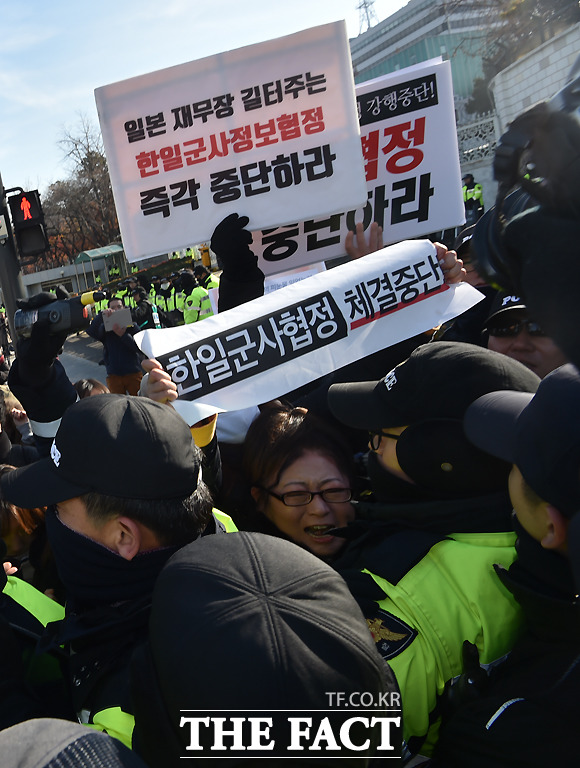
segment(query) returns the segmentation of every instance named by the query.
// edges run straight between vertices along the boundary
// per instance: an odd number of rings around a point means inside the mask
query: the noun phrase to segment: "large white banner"
[[[267,275],[344,255],[344,243],[348,230],[353,230],[356,222],[362,222],[366,231],[373,220],[383,227],[384,244],[428,235],[433,232],[458,226],[465,221],[457,138],[450,62],[436,59],[357,85],[356,93],[367,186],[367,204],[363,207],[349,210],[336,205],[332,215],[321,218],[309,216],[307,220],[263,232],[254,232],[253,250],[258,255],[260,268]]]
[[[483,298],[481,293],[465,283],[452,286],[445,284],[433,244],[426,240],[401,243],[309,278],[197,323],[177,328],[144,331],[135,337],[143,352],[159,360],[177,385],[180,400],[177,407],[190,424],[218,410],[237,410],[266,402],[349,363],[429,329],[460,314]]]
[[[262,229],[317,215],[326,215],[339,208],[365,204],[366,192],[352,71],[345,23],[341,21],[98,88],[94,91],[126,257],[131,261],[208,241],[217,223],[233,212],[249,216],[253,227]]]

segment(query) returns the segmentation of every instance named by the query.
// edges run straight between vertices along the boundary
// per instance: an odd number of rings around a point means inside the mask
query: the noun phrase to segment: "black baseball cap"
[[[485,325],[493,324],[495,320],[501,316],[502,317],[509,312],[518,311],[527,314],[527,308],[520,296],[503,293],[499,293],[495,298],[491,306],[490,315],[485,322]]]
[[[133,289],[131,293],[134,296],[138,295],[142,298],[146,298],[147,294],[147,293],[144,288],[140,287]]]
[[[503,391],[492,392],[481,397],[468,408],[464,421],[465,434],[474,445],[492,455],[516,465],[527,483],[539,497],[553,505],[563,514],[570,517],[580,510],[580,375],[573,364],[567,364],[552,372],[542,380],[535,395],[523,392]]]
[[[129,499],[153,499],[186,498],[197,488],[200,465],[188,426],[172,407],[142,397],[104,394],[79,401],[66,410],[52,445],[49,457],[3,475],[0,484],[3,499],[21,507],[32,508],[54,504],[92,491],[105,495]],[[90,439],[90,456],[82,447]]]
[[[378,382],[356,382],[331,385],[328,394],[328,403],[331,411],[338,420],[351,427],[370,431],[387,427],[407,426],[427,419],[461,419],[469,405],[485,393],[502,389],[534,393],[541,379],[522,364],[504,355],[475,345],[458,342],[432,342],[416,348],[408,359],[398,365]]]
[[[467,250],[468,245],[472,239],[476,224],[470,226],[465,228],[459,233],[454,242],[453,248],[460,257],[462,252]]]

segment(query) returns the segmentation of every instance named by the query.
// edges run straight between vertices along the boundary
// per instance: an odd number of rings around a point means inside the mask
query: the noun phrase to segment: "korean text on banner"
[[[158,359],[177,385],[180,410],[191,423],[217,410],[237,410],[266,402],[349,363],[429,329],[461,313],[482,299],[482,294],[465,283],[452,286],[445,284],[433,244],[424,240],[401,243],[286,287],[198,323],[182,327],[142,332],[135,337],[143,352]]]
[[[336,22],[270,41],[261,43],[98,88],[95,95],[125,252],[129,261],[208,241],[216,225],[226,216],[234,212],[249,216],[253,227],[263,229],[365,203],[366,189],[352,71],[345,22]]]
[[[386,244],[423,236],[462,224],[465,220],[462,193],[450,62],[433,60],[357,85],[356,94],[366,175],[368,201],[364,207],[350,210],[336,206],[334,214],[320,218],[309,216],[307,220],[287,226],[254,233],[253,249],[259,257],[259,266],[266,275],[344,255],[344,241],[348,230],[353,230],[356,222],[362,222],[366,231],[373,220],[383,227],[383,239]]]

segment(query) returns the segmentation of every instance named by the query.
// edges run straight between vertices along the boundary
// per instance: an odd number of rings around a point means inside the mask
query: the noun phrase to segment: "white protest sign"
[[[143,352],[159,360],[177,386],[181,412],[190,424],[218,410],[237,410],[263,403],[301,386],[342,366],[422,332],[460,314],[483,298],[482,294],[465,283],[452,286],[445,284],[433,244],[426,240],[401,243],[309,278],[197,323],[177,328],[144,331],[135,337]]]
[[[357,85],[356,94],[361,130],[361,141],[365,164],[368,200],[364,208],[351,209],[335,206],[333,215],[317,218],[310,215],[306,221],[253,234],[253,250],[258,255],[260,268],[267,275],[299,266],[344,255],[344,240],[349,229],[354,229],[355,222],[363,222],[366,231],[373,220],[382,225],[385,244],[428,235],[433,232],[457,226],[465,221],[457,139],[450,62],[436,59]]]
[[[366,192],[352,71],[345,22],[337,22],[98,88],[95,96],[125,253],[130,262],[209,240],[217,223],[233,212],[249,216],[254,226],[261,229],[316,215],[325,215],[338,208],[365,204]]]
[[[281,273],[265,278],[264,283],[264,295],[297,282],[308,278],[318,273],[326,270],[325,262],[320,263],[308,266],[298,268],[289,272]]]

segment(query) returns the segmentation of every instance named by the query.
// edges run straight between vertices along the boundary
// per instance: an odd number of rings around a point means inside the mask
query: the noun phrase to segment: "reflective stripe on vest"
[[[212,308],[211,303],[209,296],[206,291],[206,294],[202,300],[199,314],[198,321],[214,315]]]

